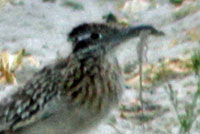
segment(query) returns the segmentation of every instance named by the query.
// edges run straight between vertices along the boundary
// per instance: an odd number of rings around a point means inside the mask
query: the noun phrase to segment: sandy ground
[[[0,50],[7,50],[11,53],[17,52],[23,48],[35,58],[40,63],[39,67],[29,64],[24,64],[22,68],[16,74],[18,85],[22,85],[33,73],[54,60],[59,57],[65,57],[71,52],[71,44],[66,41],[66,35],[73,27],[84,22],[103,22],[102,16],[111,12],[112,12],[120,18],[126,18],[128,22],[134,25],[143,24],[151,24],[160,29],[166,33],[166,37],[157,38],[151,37],[148,41],[149,48],[147,53],[148,63],[155,63],[165,57],[174,58],[187,56],[186,51],[190,53],[195,48],[200,47],[199,40],[186,40],[186,31],[192,28],[200,27],[200,8],[189,14],[177,19],[174,14],[180,8],[161,0],[156,0],[156,6],[152,7],[146,5],[136,12],[136,10],[124,9],[119,8],[119,4],[125,3],[125,1],[109,0],[110,1],[86,0],[83,1],[79,0],[75,1],[83,6],[80,10],[79,10],[64,6],[62,1],[56,1],[55,3],[47,2],[42,2],[39,0],[29,1],[31,0],[24,0],[22,5],[18,3],[12,4],[7,4],[0,12]],[[104,121],[99,127],[92,130],[90,134],[119,134],[140,134],[145,132],[147,134],[178,134],[179,126],[175,112],[164,89],[165,83],[163,83],[158,86],[150,88],[152,92],[149,90],[144,92],[144,98],[151,101],[154,104],[161,106],[161,111],[155,114],[153,118],[142,125],[134,116],[129,118],[122,118],[120,108],[116,110],[108,121]],[[180,102],[183,105],[186,100],[190,100],[191,96],[186,93],[195,91],[195,78],[193,73],[182,78],[178,78],[169,80],[175,90],[177,91]],[[122,67],[126,64],[136,62],[137,58],[136,45],[139,39],[134,39],[123,44],[115,54],[119,60],[119,62]],[[125,90],[123,98],[121,103],[130,103],[135,102],[139,92],[134,86],[130,85],[133,88]],[[192,134],[196,134],[200,133],[199,125],[200,123],[198,118],[196,122],[192,127]],[[200,2],[199,0],[193,0],[192,2],[188,0],[182,6],[188,7],[189,4],[196,5]],[[178,44],[172,47],[170,45],[173,40],[178,40]]]

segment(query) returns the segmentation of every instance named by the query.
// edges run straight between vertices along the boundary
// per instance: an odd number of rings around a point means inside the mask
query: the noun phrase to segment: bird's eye
[[[101,34],[96,33],[92,33],[91,36],[92,39],[96,40],[101,38]]]

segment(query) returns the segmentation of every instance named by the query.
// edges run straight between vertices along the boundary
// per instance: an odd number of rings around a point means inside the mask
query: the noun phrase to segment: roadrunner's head
[[[149,25],[132,26],[128,27],[122,27],[110,26],[106,24],[99,24],[93,23],[89,24],[85,23],[80,25],[76,27],[69,33],[68,38],[73,44],[73,53],[78,53],[82,55],[87,55],[87,56],[92,54],[93,56],[96,55],[101,54],[105,55],[106,53],[107,52],[116,46],[117,46],[122,42],[134,37],[139,36],[140,32],[144,31],[148,31],[153,35],[163,35],[165,34],[161,31],[156,30],[153,26]]]

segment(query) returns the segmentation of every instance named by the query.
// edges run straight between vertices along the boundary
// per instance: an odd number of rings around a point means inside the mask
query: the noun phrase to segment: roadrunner
[[[34,75],[23,87],[19,88],[18,92],[11,96],[12,100],[5,104],[1,104],[0,111],[0,129],[2,134],[73,134],[82,132],[96,125],[100,120],[106,116],[109,112],[119,101],[123,86],[123,78],[120,69],[116,60],[109,60],[108,56],[115,48],[127,40],[138,36],[143,31],[148,31],[153,35],[163,35],[163,32],[156,30],[152,25],[145,25],[125,27],[109,26],[106,24],[99,24],[94,23],[90,24],[82,24],[76,27],[69,33],[68,38],[72,43],[73,49],[70,55],[66,58],[54,64],[48,65]]]

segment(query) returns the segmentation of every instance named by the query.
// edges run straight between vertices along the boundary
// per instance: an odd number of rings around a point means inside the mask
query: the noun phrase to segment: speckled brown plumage
[[[12,101],[5,105],[1,106],[0,119],[0,129],[4,134],[10,132],[18,134],[56,134],[76,133],[87,129],[96,124],[109,113],[110,109],[117,104],[121,94],[123,86],[123,78],[121,75],[121,71],[116,59],[110,60],[107,57],[111,50],[123,42],[133,37],[137,37],[142,30],[150,30],[151,34],[158,35],[164,34],[149,25],[144,25],[136,27],[111,27],[105,24],[82,24],[72,30],[69,34],[68,39],[72,42],[73,50],[71,54],[66,58],[52,65],[48,65],[34,75],[17,93],[12,96]]]

